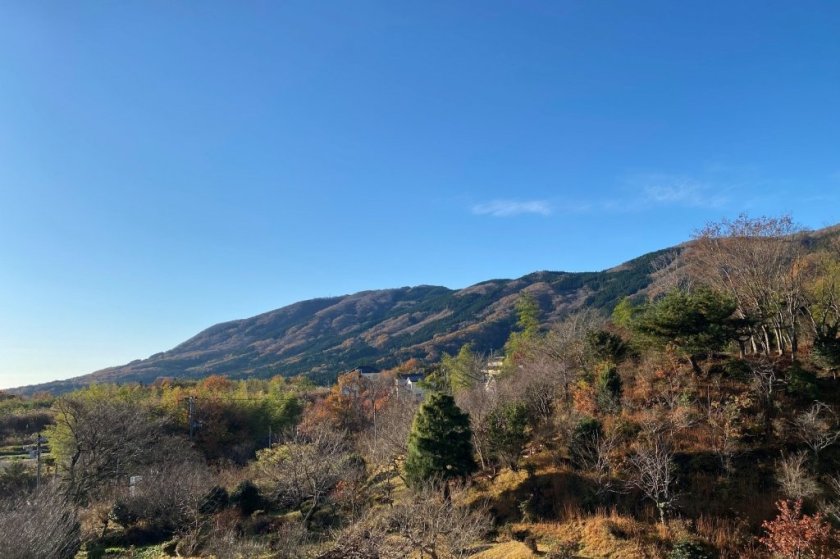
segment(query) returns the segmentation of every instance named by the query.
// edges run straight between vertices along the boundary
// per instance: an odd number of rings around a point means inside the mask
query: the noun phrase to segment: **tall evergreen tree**
[[[519,402],[509,402],[498,405],[487,417],[488,440],[490,451],[494,459],[503,465],[508,466],[513,470],[517,470],[517,463],[523,448],[527,441],[528,410],[526,404]]]
[[[411,485],[418,485],[425,481],[432,480],[446,481],[455,478],[463,478],[474,472],[477,468],[473,453],[469,415],[460,410],[451,395],[433,391],[420,407],[415,417],[409,437],[405,469],[407,480]]]
[[[504,346],[505,357],[504,366],[507,372],[512,371],[517,361],[523,358],[528,346],[540,336],[540,307],[536,299],[530,293],[521,293],[516,303],[516,309],[518,318],[517,325],[518,330],[511,332]]]
[[[695,372],[702,373],[697,360],[703,355],[719,350],[736,337],[738,321],[732,318],[737,304],[726,296],[705,288],[701,288],[689,293],[677,290],[672,291],[643,310],[632,324],[635,330],[655,343],[674,347],[685,354]]]
[[[441,368],[448,380],[452,392],[454,393],[460,390],[470,388],[483,380],[483,374],[482,369],[484,362],[483,356],[474,352],[473,353],[471,344],[464,344],[456,356],[451,356],[446,353],[442,356],[441,363]]]

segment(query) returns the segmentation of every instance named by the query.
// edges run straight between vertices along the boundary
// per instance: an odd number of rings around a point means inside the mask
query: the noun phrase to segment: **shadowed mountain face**
[[[160,377],[199,378],[214,374],[240,377],[306,374],[317,382],[331,382],[339,372],[361,365],[388,367],[413,357],[435,361],[442,352],[456,352],[463,343],[472,342],[477,350],[488,351],[502,347],[516,321],[515,303],[521,292],[532,294],[541,305],[543,322],[553,322],[578,309],[589,307],[609,312],[621,297],[643,291],[651,282],[652,260],[677,248],[643,256],[611,270],[580,273],[538,272],[513,280],[490,280],[457,291],[435,285],[362,292],[345,296],[304,301],[250,318],[218,324],[203,331],[173,349],[121,366],[104,369],[85,376],[14,390],[20,394],[39,391],[64,392],[92,382],[151,382]]]

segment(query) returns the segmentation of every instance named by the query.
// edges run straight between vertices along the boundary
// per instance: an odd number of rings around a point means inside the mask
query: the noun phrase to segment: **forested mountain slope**
[[[235,377],[305,374],[317,381],[332,381],[339,372],[361,365],[387,367],[412,357],[435,361],[442,352],[455,352],[463,343],[472,342],[477,350],[488,351],[501,348],[515,321],[515,302],[524,291],[535,297],[541,308],[543,321],[549,323],[585,306],[609,312],[620,298],[643,291],[651,282],[652,261],[679,252],[678,247],[644,255],[607,271],[575,273],[539,271],[514,280],[490,280],[459,290],[436,286],[422,286],[362,292],[344,296],[303,301],[250,318],[217,324],[170,350],[121,366],[112,367],[73,379],[26,387],[16,391],[27,395],[39,391],[64,392],[92,382],[151,382],[160,377],[197,378],[219,374]]]

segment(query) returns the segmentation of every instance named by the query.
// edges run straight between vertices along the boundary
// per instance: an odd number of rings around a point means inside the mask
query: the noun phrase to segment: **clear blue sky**
[[[301,299],[422,283],[460,287],[490,278],[519,276],[535,270],[597,270],[684,240],[703,223],[747,211],[755,215],[789,213],[803,226],[817,228],[840,220],[840,2],[433,1],[133,2],[34,2],[19,0],[0,4],[0,387],[65,378],[166,350],[213,323],[257,314]]]

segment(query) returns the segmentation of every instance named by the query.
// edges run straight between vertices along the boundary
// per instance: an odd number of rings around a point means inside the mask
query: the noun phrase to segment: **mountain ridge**
[[[444,352],[454,352],[464,343],[471,342],[481,351],[500,350],[515,322],[515,302],[522,292],[529,292],[540,304],[545,323],[551,323],[584,306],[608,311],[623,296],[637,294],[651,283],[651,263],[658,255],[681,250],[675,247],[643,255],[618,266],[599,272],[570,272],[536,271],[514,279],[489,279],[461,289],[429,285],[363,291],[346,295],[305,300],[250,317],[215,324],[168,350],[123,365],[108,367],[79,377],[10,389],[9,393],[30,394],[40,391],[61,393],[95,382],[152,382],[160,378],[197,379],[213,374],[222,374],[234,378],[305,374],[317,382],[331,382],[339,372],[361,365],[387,367],[412,357],[434,361]]]

